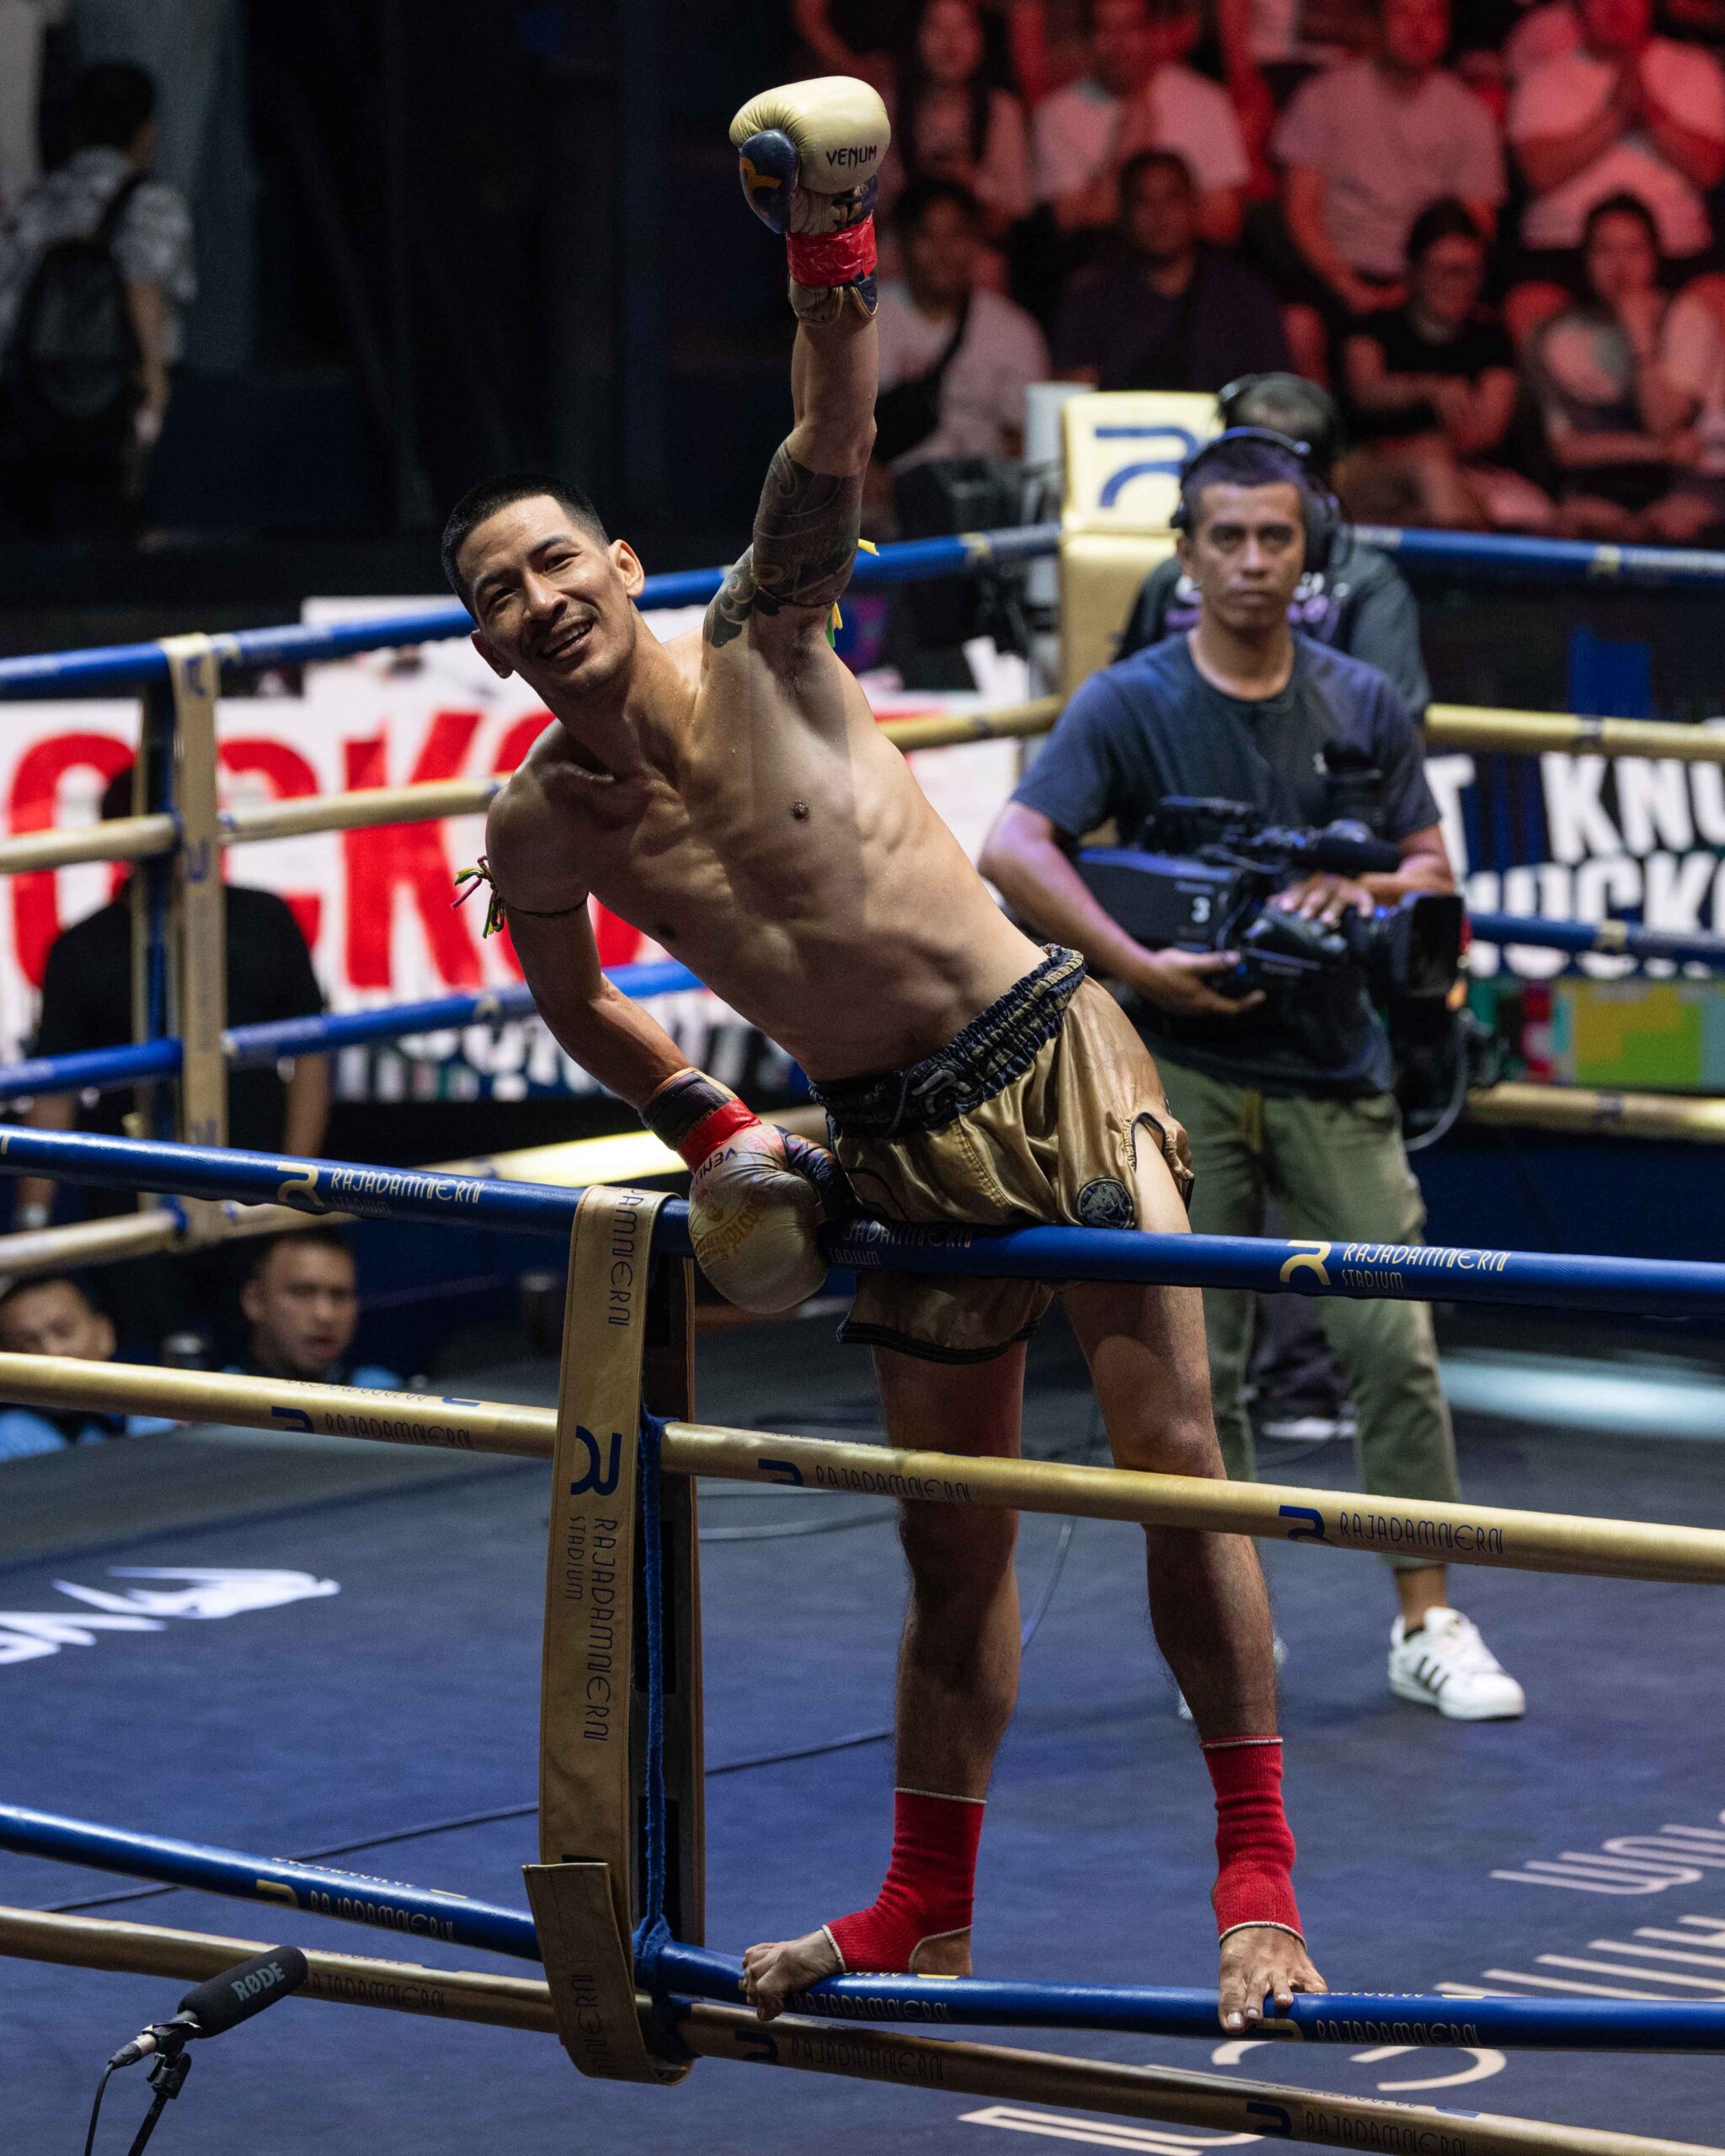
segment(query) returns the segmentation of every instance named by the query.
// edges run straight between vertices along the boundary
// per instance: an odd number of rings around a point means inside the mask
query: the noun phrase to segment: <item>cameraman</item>
[[[1320,825],[1332,815],[1325,754],[1346,745],[1381,774],[1376,832],[1400,846],[1400,871],[1359,881],[1316,873],[1279,893],[1272,903],[1327,925],[1415,892],[1450,893],[1454,887],[1413,720],[1383,675],[1292,631],[1287,614],[1321,504],[1297,444],[1258,429],[1221,435],[1191,458],[1182,478],[1180,563],[1199,598],[1196,627],[1098,673],[1079,691],[992,830],[980,864],[1014,908],[1042,935],[1073,947],[1118,982],[1158,1059],[1172,1106],[1190,1134],[1196,1178],[1191,1225],[1200,1234],[1258,1234],[1267,1194],[1275,1193],[1295,1237],[1410,1244],[1420,1240],[1424,1210],[1402,1145],[1386,1033],[1356,974],[1340,970],[1325,991],[1229,995],[1219,991],[1236,954],[1143,949],[1092,898],[1070,856],[1081,837],[1111,819],[1129,843],[1167,795],[1215,796],[1248,803],[1279,825]],[[1325,1329],[1354,1385],[1366,1488],[1414,1499],[1454,1500],[1459,1490],[1429,1306],[1399,1300],[1332,1298],[1319,1305]],[[1471,1721],[1520,1716],[1525,1699],[1466,1618],[1447,1606],[1443,1566],[1393,1560],[1402,1609],[1391,1630],[1389,1680],[1397,1694]],[[1215,1416],[1231,1475],[1253,1476],[1252,1440],[1240,1394],[1254,1318],[1247,1293],[1204,1291]]]

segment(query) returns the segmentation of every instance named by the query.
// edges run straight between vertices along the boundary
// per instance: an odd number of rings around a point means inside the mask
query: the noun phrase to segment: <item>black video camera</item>
[[[1146,948],[1239,953],[1238,969],[1205,979],[1219,994],[1242,996],[1260,989],[1281,1000],[1322,976],[1338,987],[1352,973],[1377,1003],[1447,996],[1459,972],[1464,907],[1459,896],[1418,893],[1368,917],[1351,911],[1334,927],[1270,906],[1267,901],[1305,875],[1324,871],[1348,877],[1392,873],[1402,865],[1398,850],[1355,819],[1339,819],[1320,830],[1275,829],[1247,804],[1226,800],[1168,796],[1147,822],[1139,846],[1081,851],[1076,864],[1088,889],[1112,917]]]

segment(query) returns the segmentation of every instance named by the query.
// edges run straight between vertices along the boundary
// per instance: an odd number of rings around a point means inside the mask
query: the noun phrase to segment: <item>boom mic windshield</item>
[[[195,1986],[182,1998],[175,2020],[189,2019],[194,2025],[189,2032],[200,2038],[216,2036],[255,2015],[305,1983],[310,1970],[302,1951],[290,1947],[267,1951]]]

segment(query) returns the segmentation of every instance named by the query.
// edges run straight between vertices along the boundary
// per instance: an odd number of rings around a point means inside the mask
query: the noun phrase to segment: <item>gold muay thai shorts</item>
[[[1114,998],[1091,979],[1078,953],[1050,945],[1048,956],[938,1052],[900,1072],[828,1082],[812,1089],[828,1114],[832,1147],[864,1214],[889,1222],[1016,1227],[1053,1224],[1119,1230],[1137,1226],[1133,1148],[1140,1125],[1151,1132],[1185,1202],[1193,1182],[1185,1131],[1170,1111],[1155,1063]],[[1047,1282],[869,1272],[863,1273],[840,1337],[948,1363],[986,1361],[1033,1331],[1054,1299]]]

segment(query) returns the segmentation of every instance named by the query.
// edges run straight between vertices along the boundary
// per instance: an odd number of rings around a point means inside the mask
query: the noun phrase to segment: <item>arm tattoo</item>
[[[707,612],[704,633],[716,648],[740,636],[751,616],[775,616],[783,607],[822,612],[836,601],[848,583],[858,542],[862,489],[862,475],[842,476],[810,472],[781,446],[772,463],[756,516],[754,544],[734,567]]]

